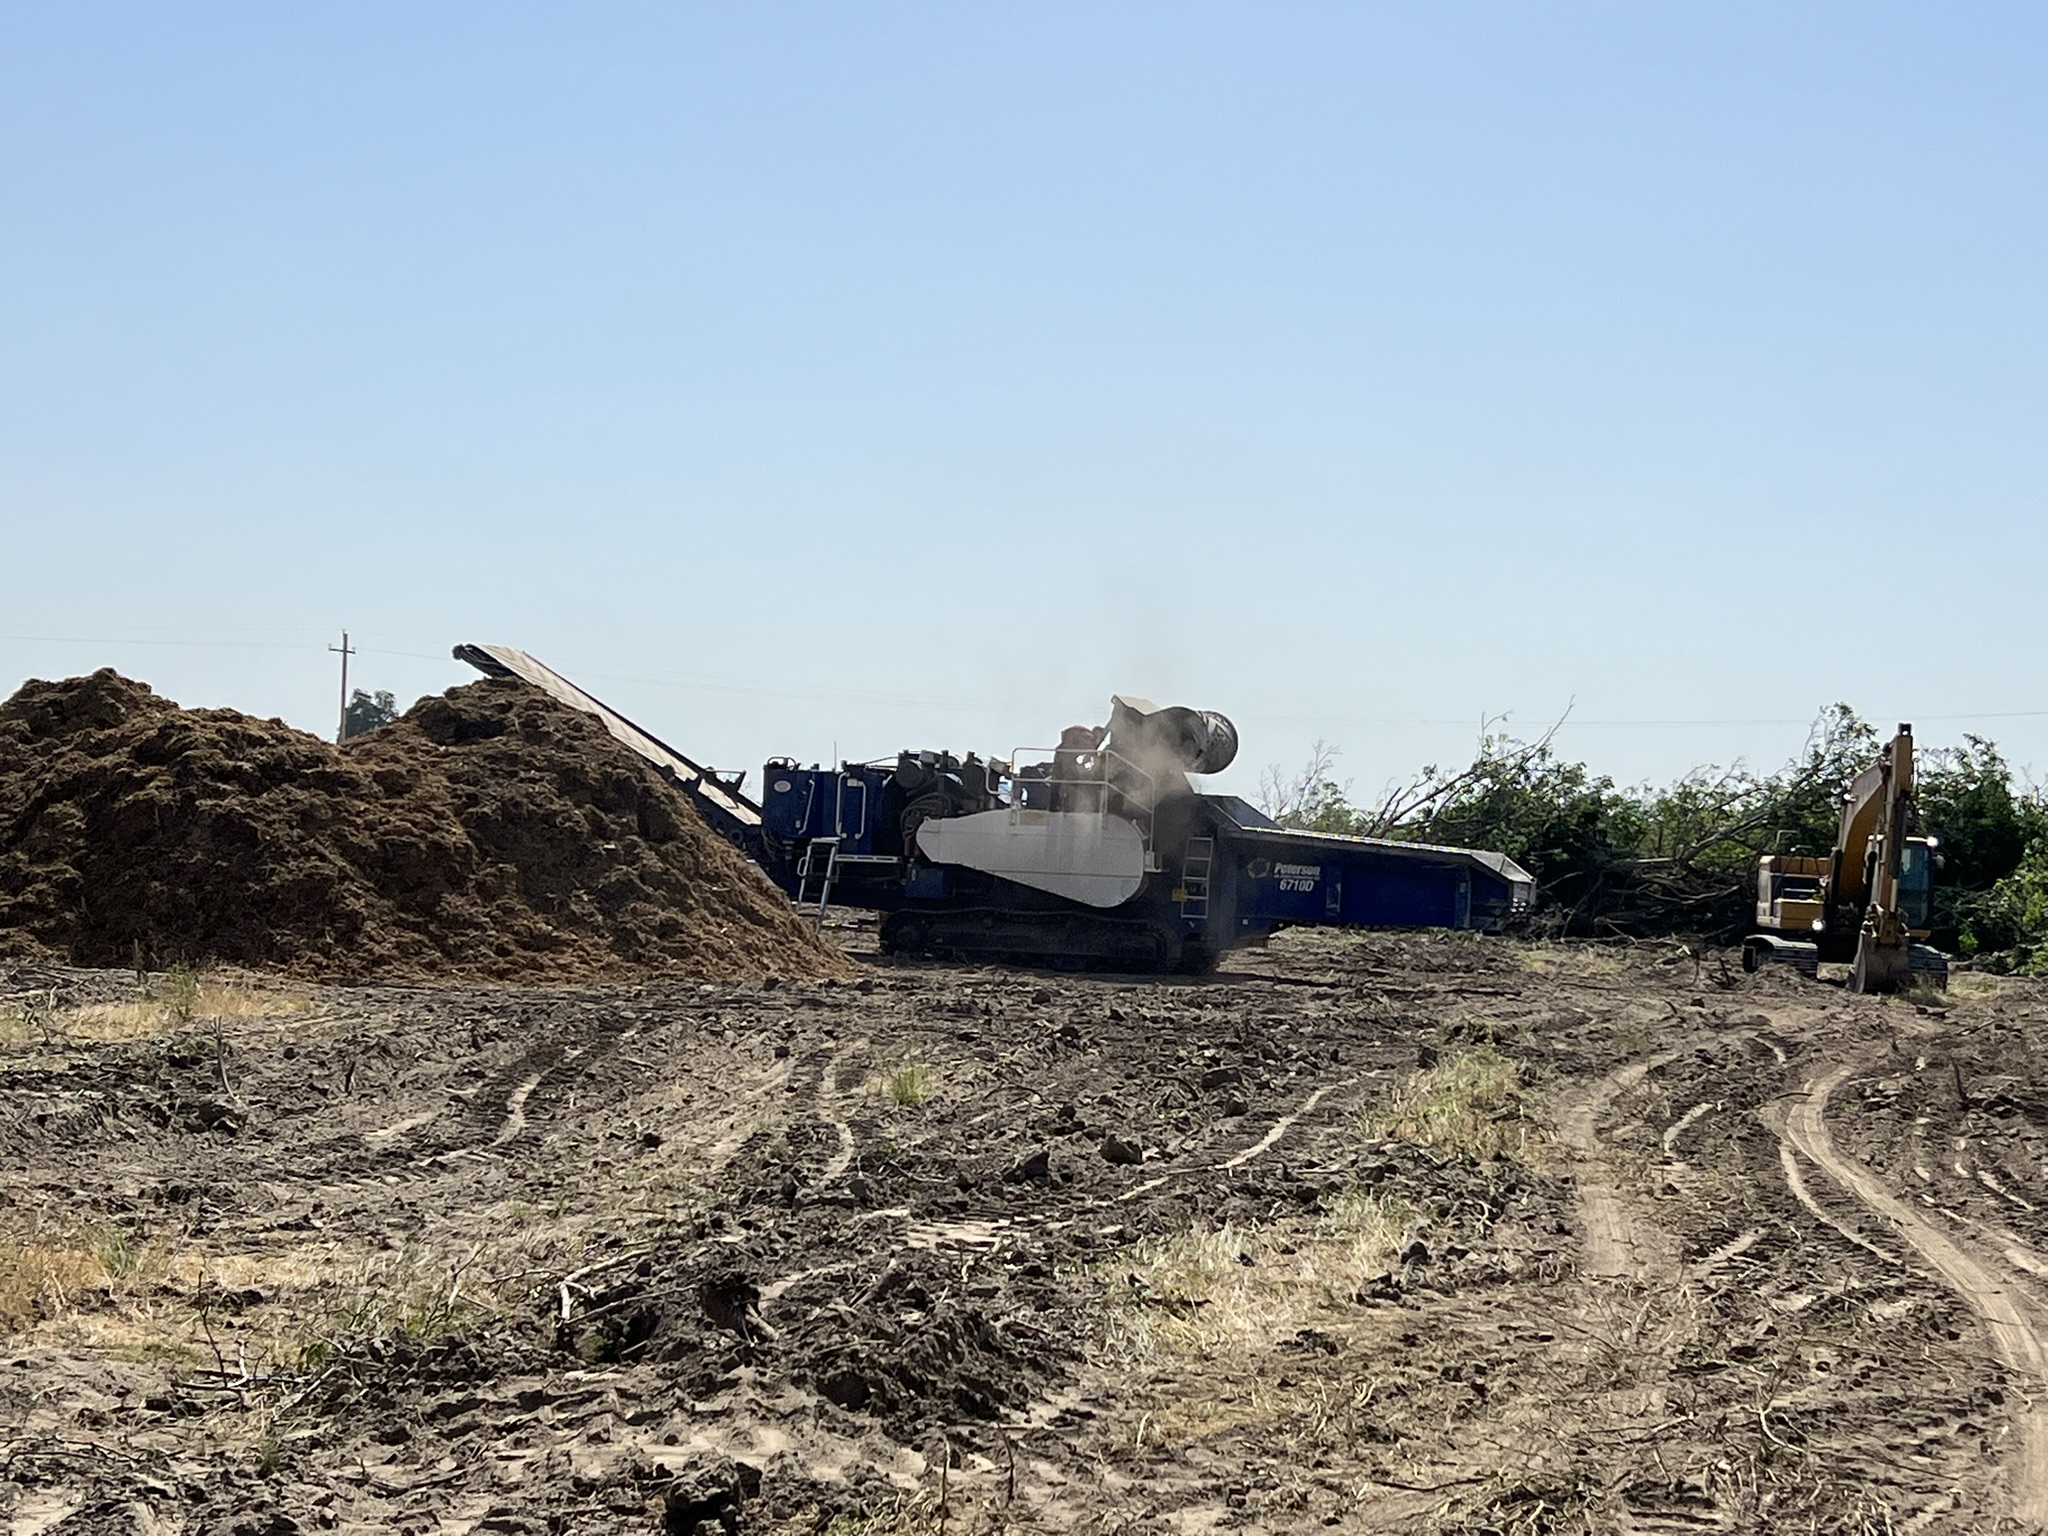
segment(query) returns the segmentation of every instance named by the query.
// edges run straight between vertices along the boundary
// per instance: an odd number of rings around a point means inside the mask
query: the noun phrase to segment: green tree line
[[[1335,750],[1319,742],[1307,764],[1291,777],[1272,768],[1261,786],[1265,807],[1283,826],[1475,847],[1506,853],[1531,872],[1538,885],[1537,921],[1551,932],[1583,936],[1697,935],[1727,941],[1748,930],[1753,916],[1756,860],[1768,852],[1827,854],[1834,842],[1842,797],[1851,780],[1875,760],[1883,738],[1845,704],[1821,712],[1800,754],[1773,772],[1703,766],[1668,785],[1624,786],[1557,752],[1553,732],[1531,741],[1488,729],[1471,763],[1448,769],[1431,766],[1371,803],[1354,803],[1349,784],[1337,780]],[[1969,734],[1958,747],[1917,750],[1916,829],[1940,840],[1932,941],[1939,947],[2001,969],[2048,972],[2048,792],[2015,773],[1991,741]]]

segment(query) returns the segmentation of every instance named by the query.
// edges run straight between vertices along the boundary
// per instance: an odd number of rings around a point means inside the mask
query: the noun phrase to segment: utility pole
[[[340,715],[337,736],[338,743],[346,739],[346,721],[349,698],[348,683],[348,659],[354,652],[350,649],[348,632],[343,629],[340,647],[330,646],[329,651],[341,655]]]

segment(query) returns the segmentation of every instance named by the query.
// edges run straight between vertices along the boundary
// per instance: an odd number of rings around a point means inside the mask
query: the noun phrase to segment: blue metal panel
[[[875,770],[863,767],[843,772],[837,778],[837,819],[835,829],[841,840],[840,851],[866,855],[873,853],[877,825],[879,821],[882,791],[882,776]]]
[[[1343,923],[1373,926],[1462,926],[1461,917],[1461,889],[1465,884],[1464,872],[1454,867],[1400,865],[1387,861],[1371,869],[1359,868],[1347,883],[1340,915]]]
[[[764,774],[763,825],[770,834],[788,843],[819,837],[840,836],[842,852],[872,854],[882,822],[883,797],[888,777],[887,772],[864,764],[840,771],[817,768],[800,768],[770,763]]]
[[[1240,934],[1279,924],[1341,924],[1400,927],[1440,926],[1497,929],[1530,903],[1534,882],[1509,859],[1481,851],[1389,840],[1314,834],[1254,823],[1244,809],[1228,797],[1203,797],[1203,804],[1220,815],[1215,829],[1220,863],[1244,876],[1231,928]]]
[[[1255,857],[1242,862],[1235,917],[1252,923],[1337,924],[1377,926],[1466,926],[1470,916],[1470,876],[1461,866],[1381,858],[1366,852],[1348,857],[1323,857],[1316,862]]]
[[[831,777],[822,771],[772,763],[765,769],[763,791],[763,824],[772,835],[788,842],[824,834],[827,805],[818,780]]]
[[[1243,884],[1238,894],[1238,917],[1259,922],[1316,923],[1327,921],[1334,888],[1338,893],[1333,899],[1342,900],[1338,866],[1323,862],[1253,857],[1242,865]]]

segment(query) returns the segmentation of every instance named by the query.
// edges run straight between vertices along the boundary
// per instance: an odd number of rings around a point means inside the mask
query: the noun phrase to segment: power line
[[[1001,706],[985,698],[971,699],[841,687],[792,688],[738,678],[617,668],[598,663],[562,662],[580,675],[671,688],[821,702],[838,701],[903,704],[991,713]],[[310,651],[316,642],[294,643],[275,641],[114,638],[68,636],[0,635],[0,643],[14,643]],[[1560,729],[1668,729],[1808,726],[1813,715],[1791,717],[1565,720]],[[1471,728],[1475,718],[1306,716],[1262,715],[1270,723],[1358,728]],[[1899,712],[1899,717],[1938,723],[2048,717],[2048,708],[1940,713]],[[448,660],[445,655],[358,645],[352,654],[387,656],[438,662]]]
[[[249,649],[303,651],[312,649],[318,642],[310,641],[300,644],[256,641],[151,639],[16,635],[0,635],[0,642],[17,643],[113,646],[145,646],[214,649]]]
[[[1606,721],[1565,721],[1562,728],[1569,729],[1574,726],[1622,727],[1685,727],[1704,726],[1809,725],[1813,717],[1786,717],[1778,719],[1624,720]],[[2034,710],[1982,711],[1951,714],[1930,714],[1907,710],[1900,714],[1914,719],[1934,722],[2043,717],[2048,715],[2048,709]]]
[[[143,646],[209,649],[249,649],[301,653],[310,651],[321,642],[314,640],[299,642],[269,641],[116,638],[64,636],[0,635],[0,643],[112,646]],[[445,652],[416,652],[377,647],[355,646],[352,654],[371,654],[432,661],[446,661],[450,659]]]

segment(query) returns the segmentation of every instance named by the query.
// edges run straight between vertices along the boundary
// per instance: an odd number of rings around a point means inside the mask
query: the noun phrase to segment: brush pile
[[[685,797],[590,719],[513,680],[481,681],[420,702],[400,720],[339,747],[288,726],[226,710],[186,710],[106,668],[86,678],[28,683],[0,707],[0,955],[52,954],[79,966],[239,964],[334,977],[580,980],[661,972],[713,978],[834,975],[846,968],[733,847],[709,830]]]

